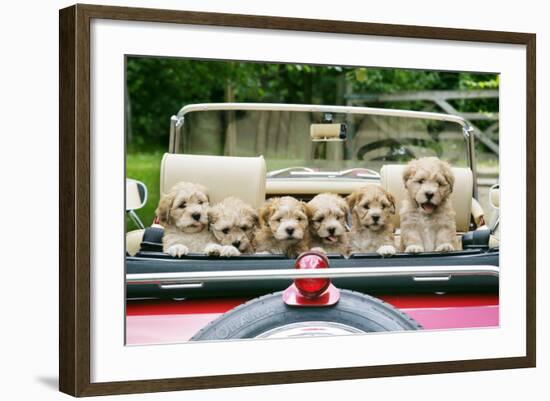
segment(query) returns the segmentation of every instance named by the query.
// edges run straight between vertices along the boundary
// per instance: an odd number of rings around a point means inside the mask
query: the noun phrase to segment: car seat
[[[177,154],[167,153],[162,157],[160,173],[160,195],[166,194],[177,182],[187,181],[205,185],[211,205],[215,204],[230,196],[236,196],[256,209],[265,201],[265,187],[266,167],[264,157],[238,157],[199,155]],[[142,247],[145,230],[134,230],[127,233],[126,238],[126,250],[129,255],[135,255]],[[151,231],[150,237],[154,236],[159,238],[158,224],[152,226],[157,229]]]

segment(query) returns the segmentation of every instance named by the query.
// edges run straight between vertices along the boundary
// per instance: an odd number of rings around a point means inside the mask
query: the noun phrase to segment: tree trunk
[[[125,127],[126,139],[128,144],[131,144],[133,139],[132,124],[131,104],[128,90],[128,86],[126,82],[124,91],[126,110],[125,120],[126,122]]]
[[[237,130],[235,112],[230,110],[226,112],[227,120],[226,130],[224,151],[224,155],[228,156],[232,156],[237,154]],[[227,80],[226,84],[225,93],[225,101],[231,103],[235,102],[235,89],[231,80]]]

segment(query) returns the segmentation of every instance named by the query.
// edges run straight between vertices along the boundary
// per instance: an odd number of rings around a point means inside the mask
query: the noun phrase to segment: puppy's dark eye
[[[223,234],[228,234],[230,230],[228,229],[230,228],[225,228],[221,230]]]
[[[324,220],[324,216],[321,216],[317,218],[316,221],[316,222],[320,223]]]
[[[249,227],[245,225],[244,225],[240,227],[243,231],[245,231],[249,229],[251,227]]]
[[[385,204],[381,204],[381,208],[384,209],[388,206]]]
[[[364,207],[363,205],[364,209],[366,209],[368,210],[369,209],[369,205],[367,202],[365,205],[364,203]]]
[[[275,220],[278,222],[279,224],[282,220],[282,218],[279,218]]]
[[[302,217],[297,217],[297,221],[301,222],[303,219]]]
[[[200,205],[202,205],[204,202],[201,200],[199,200],[198,203]]]
[[[179,207],[181,208],[185,208],[186,206],[186,202],[182,202],[184,203],[181,203]]]
[[[423,184],[425,180],[423,179],[418,179],[417,182],[419,184]]]

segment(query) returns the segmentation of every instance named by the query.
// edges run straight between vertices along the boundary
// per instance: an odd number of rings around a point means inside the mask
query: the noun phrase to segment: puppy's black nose
[[[237,240],[237,241],[232,242],[232,244],[235,248],[239,248],[239,247],[241,243],[241,242]]]
[[[327,229],[329,230],[328,231],[330,235],[334,235],[336,229],[335,227],[331,227]]]
[[[288,235],[292,235],[294,233],[295,229],[296,228],[291,227],[288,227],[287,226],[286,231]]]
[[[371,215],[372,218],[375,223],[377,223],[379,220],[380,216],[378,215]]]
[[[428,200],[431,200],[434,194],[433,192],[426,192],[425,195]]]
[[[199,221],[201,217],[201,214],[199,213],[194,213],[191,215],[194,220]]]

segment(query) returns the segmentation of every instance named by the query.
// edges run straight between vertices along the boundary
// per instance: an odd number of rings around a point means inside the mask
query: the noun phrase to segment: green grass
[[[160,165],[163,154],[162,152],[153,152],[151,153],[128,153],[126,157],[126,177],[134,179],[142,182],[147,186],[148,192],[148,197],[146,205],[141,209],[135,211],[147,227],[151,224],[155,216],[155,210],[159,201],[160,185]],[[126,219],[127,232],[136,228],[135,224],[128,218]]]

